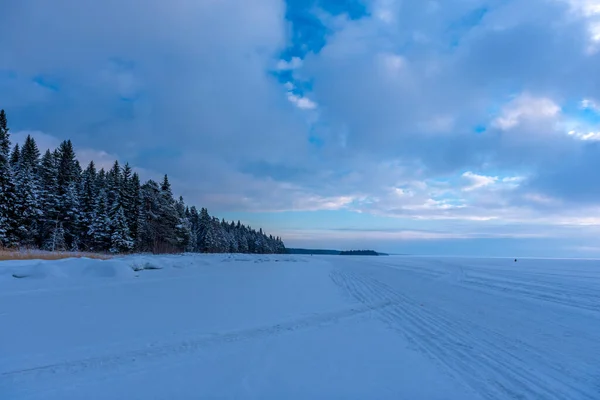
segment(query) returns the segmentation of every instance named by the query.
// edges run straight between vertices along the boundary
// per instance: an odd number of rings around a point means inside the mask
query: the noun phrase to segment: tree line
[[[209,215],[207,209],[186,206],[182,197],[174,198],[167,175],[160,183],[150,180],[142,184],[139,177],[127,163],[123,167],[116,160],[111,170],[97,169],[93,161],[83,170],[70,140],[63,141],[55,151],[47,150],[42,156],[34,139],[29,135],[21,147],[17,143],[12,149],[5,111],[0,109],[0,245],[6,248],[36,248],[40,249],[121,253],[134,252],[168,253],[172,252],[245,253],[286,253],[284,243],[279,237],[267,236],[261,229],[257,231],[240,223],[228,222]]]

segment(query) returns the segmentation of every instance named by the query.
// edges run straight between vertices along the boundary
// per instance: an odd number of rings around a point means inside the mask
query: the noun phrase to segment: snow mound
[[[3,271],[3,277],[9,275],[17,279],[70,279],[93,278],[131,278],[135,276],[134,271],[124,262],[120,260],[101,260],[81,258],[74,258],[57,261],[37,261],[33,263],[12,264]]]
[[[85,277],[108,278],[130,278],[134,276],[133,272],[125,263],[118,261],[106,262],[101,263],[95,262],[85,266],[81,271],[81,276]]]
[[[48,263],[42,261],[36,263],[32,265],[26,265],[22,267],[17,267],[12,270],[10,274],[11,274],[13,278],[22,279],[28,278],[31,279],[60,278],[67,278],[67,275],[64,270],[60,265],[56,264]]]
[[[137,272],[145,270],[158,270],[163,269],[163,267],[154,262],[146,261],[136,261],[130,265],[133,271]]]

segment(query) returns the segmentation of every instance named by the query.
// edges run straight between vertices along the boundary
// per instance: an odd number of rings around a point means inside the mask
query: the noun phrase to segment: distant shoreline
[[[328,255],[349,255],[357,256],[355,255],[368,256],[387,256],[390,254],[379,252],[372,250],[350,250],[344,251],[340,250],[318,249],[287,248],[287,254],[295,254]]]

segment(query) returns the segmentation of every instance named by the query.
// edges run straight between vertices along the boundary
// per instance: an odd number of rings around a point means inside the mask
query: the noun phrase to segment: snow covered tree
[[[185,233],[181,225],[181,220],[179,216],[168,179],[167,175],[165,175],[160,189],[159,204],[159,213],[161,217],[161,233],[163,244],[168,251],[182,251],[184,250],[178,246],[186,239],[178,236],[179,234],[184,235]]]
[[[180,196],[178,201],[175,204],[175,210],[177,213],[179,221],[176,226],[176,230],[175,234],[177,239],[177,247],[182,250],[186,250],[190,249],[191,245],[192,231],[191,227],[191,223],[186,215],[186,207],[182,196]]]
[[[132,198],[132,202],[126,207],[126,217],[128,218],[131,236],[134,241],[134,247],[138,249],[139,245],[140,222],[141,216],[141,186],[139,177],[137,173],[133,173],[131,180],[129,182],[128,188],[131,192]]]
[[[108,211],[108,201],[105,189],[101,188],[96,198],[92,220],[87,233],[91,243],[90,249],[94,251],[101,251],[101,252],[109,250],[111,243],[111,222]]]
[[[22,146],[16,145],[11,152],[6,113],[0,110],[0,246],[9,247],[23,246],[44,248],[48,250],[76,250],[80,248],[93,251],[129,252],[133,250],[159,252],[180,252],[185,251],[269,253],[286,251],[280,238],[266,235],[262,230],[256,231],[239,223],[229,223],[209,215],[207,209],[186,206],[182,196],[176,202],[167,174],[160,184],[151,180],[142,185],[138,176],[127,163],[122,169],[117,160],[108,173],[101,169],[97,172],[93,160],[83,172],[70,140],[66,140],[56,149],[46,151],[42,157],[33,138],[29,135]]]
[[[37,144],[32,136],[28,135],[22,148],[20,158],[21,164],[33,168],[33,172],[37,173],[38,171],[40,159],[41,155]]]
[[[135,194],[135,189],[133,185],[133,173],[131,168],[127,162],[121,172],[121,179],[120,192],[121,202],[130,232],[132,228],[137,215]]]
[[[81,232],[80,236],[82,247],[85,249],[91,249],[93,246],[93,242],[92,238],[89,234],[89,231],[94,219],[96,203],[96,198],[98,194],[97,185],[97,173],[94,162],[92,160],[82,174],[82,178],[80,196],[80,218]]]
[[[212,223],[212,219],[208,213],[208,210],[205,208],[201,208],[199,219],[198,232],[198,250],[202,252],[211,252],[214,247],[214,234],[211,227]],[[210,239],[208,238],[210,233]]]
[[[65,240],[70,250],[74,251],[78,251],[80,246],[81,238],[80,209],[78,192],[79,193],[77,182],[73,182],[67,187],[67,191],[63,197],[62,202],[64,209],[63,225],[68,226],[68,231],[65,229]]]
[[[41,160],[38,176],[40,187],[40,207],[43,212],[39,222],[40,228],[38,242],[39,246],[45,246],[57,224],[59,211],[58,180],[58,170],[55,155],[48,149]]]
[[[155,252],[170,252],[181,251],[184,249],[179,249],[176,231],[180,221],[173,203],[173,200],[169,188],[164,185],[159,186],[155,181],[150,180],[141,187],[142,196],[142,201],[140,225],[140,243],[143,250]]]
[[[21,153],[20,148],[18,142],[14,147],[12,152],[10,156],[10,164],[12,169],[16,174],[16,172],[19,167],[19,161]]]
[[[199,240],[201,235],[200,226],[200,216],[195,206],[193,206],[189,209],[190,211],[189,219],[190,223],[190,229],[191,233],[190,244],[192,252],[197,252],[201,251],[199,244]]]
[[[119,203],[115,204],[117,208],[110,222],[110,228],[111,232],[110,241],[110,247],[109,251],[112,253],[117,253],[130,252],[134,247],[134,242],[130,234],[123,207]]]
[[[16,234],[20,245],[30,248],[38,245],[38,240],[40,233],[41,218],[43,214],[43,210],[41,207],[41,191],[40,182],[38,174],[40,153],[34,139],[28,135],[19,157],[18,167],[15,174],[16,199],[15,203],[17,226]]]
[[[121,170],[118,160],[117,162],[116,160],[112,167],[106,175],[106,185],[108,200],[109,204],[112,205],[116,203],[122,204],[121,193],[122,189],[121,188],[122,179]]]
[[[57,166],[58,170],[57,181],[58,188],[57,192],[58,196],[58,218],[61,223],[65,233],[65,241],[68,248],[76,248],[78,244],[80,231],[79,218],[79,204],[78,187],[80,179],[81,169],[75,155],[74,149],[70,140],[66,140],[61,143],[55,154],[57,157]]]
[[[135,243],[139,243],[137,239],[139,231],[140,204],[140,182],[138,174],[133,172],[128,163],[126,163],[121,172],[120,197],[120,202],[122,206],[131,238]]]
[[[14,179],[10,163],[10,138],[6,115],[4,110],[0,110],[0,245],[7,247],[12,247],[18,245],[17,238],[15,232],[16,227],[15,214],[15,206],[16,196]]]
[[[46,241],[44,248],[51,251],[63,251],[67,249],[65,238],[65,233],[62,222],[56,221],[55,225],[50,231],[50,235]]]

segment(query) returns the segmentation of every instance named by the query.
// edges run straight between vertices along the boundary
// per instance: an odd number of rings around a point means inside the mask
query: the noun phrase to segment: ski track
[[[519,341],[505,336],[467,321],[445,316],[441,311],[422,306],[389,286],[369,276],[342,269],[332,270],[330,276],[334,283],[355,299],[364,304],[387,301],[391,306],[377,310],[377,314],[391,328],[403,334],[416,349],[428,355],[448,370],[449,373],[470,387],[486,399],[538,399],[551,400],[582,399],[596,400],[600,398],[600,388],[593,389],[595,377],[586,372],[563,368],[540,351]]]
[[[383,300],[370,304],[363,304],[359,306],[334,312],[317,314],[282,323],[255,328],[225,333],[210,334],[169,343],[153,343],[139,349],[110,355],[81,359],[17,370],[12,370],[0,373],[0,388],[11,386],[25,387],[27,381],[36,380],[48,375],[53,376],[57,374],[77,374],[92,370],[107,370],[129,364],[140,363],[156,359],[164,358],[180,354],[188,354],[212,346],[270,336],[326,325],[391,306],[390,300]]]
[[[439,261],[432,262],[440,266],[445,270],[431,270],[426,268],[432,264],[423,267],[398,264],[387,264],[383,263],[378,265],[406,272],[413,273],[425,278],[438,279],[451,278],[456,284],[485,292],[492,292],[521,299],[526,298],[531,300],[548,302],[594,313],[600,314],[600,295],[597,290],[597,286],[570,283],[564,284],[559,280],[566,275],[537,272],[527,272],[519,271],[518,276],[535,276],[535,283],[525,281],[513,276],[515,271],[492,270],[483,272],[470,270],[469,266]]]

